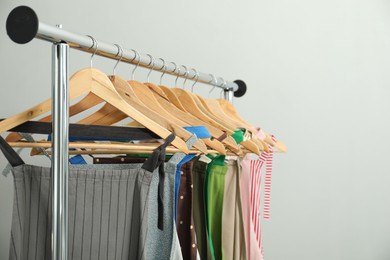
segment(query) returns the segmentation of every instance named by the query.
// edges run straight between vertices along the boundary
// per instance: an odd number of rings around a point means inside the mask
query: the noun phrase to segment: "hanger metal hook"
[[[91,38],[93,42],[93,44],[89,49],[96,47],[95,48],[95,49],[92,55],[91,54],[90,63],[90,68],[94,67],[93,66],[93,58],[97,52],[98,48],[98,43],[96,39],[92,36],[90,35],[86,35]]]
[[[194,87],[197,82],[198,82],[199,78],[199,73],[196,69],[192,68],[191,71],[192,69],[195,73],[194,77],[190,79],[193,80],[196,78],[196,79],[191,87],[191,92],[193,92]]]
[[[134,49],[130,49],[130,52],[131,50],[134,54],[134,56],[130,61],[131,64],[137,57],[137,53]]]
[[[137,58],[137,54],[136,50],[132,49],[129,50],[132,51],[134,53],[134,57],[135,58],[131,59],[130,63],[131,63]]]
[[[152,65],[148,73],[147,78],[147,83],[150,83],[150,75],[155,66],[155,60],[152,55],[148,54],[147,54],[150,58],[151,61],[150,62],[148,65],[148,66]]]
[[[227,82],[224,78],[220,77],[220,78],[222,82],[221,90],[220,95],[221,100],[223,97],[222,95],[227,88],[225,88],[227,84]]]
[[[174,70],[170,72],[174,73],[175,72],[177,68],[177,64],[174,62],[169,62],[175,66],[175,68],[173,69]],[[164,69],[163,73],[160,78],[160,85],[162,85],[162,80],[163,76],[167,73],[166,72]],[[164,63],[165,65],[167,64],[165,63]],[[166,69],[166,66],[165,67]]]
[[[177,76],[175,80],[175,88],[177,88],[177,82],[181,72],[180,67],[181,66],[176,66],[174,71],[172,72],[175,72],[177,68],[178,71]]]
[[[213,85],[213,88],[209,91],[208,96],[209,97],[212,91],[216,88],[217,84],[217,79],[213,74],[209,74],[212,78],[212,80],[208,82],[209,84]],[[215,83],[212,82],[216,81],[215,82]]]
[[[123,49],[120,45],[116,44],[113,45],[117,46],[118,50],[118,54],[117,52],[116,57],[120,54],[120,58],[117,61],[113,69],[113,74],[115,77],[116,73],[115,72],[118,65],[121,60],[122,60],[123,56]]]
[[[163,63],[162,68],[160,70],[164,71],[163,72],[160,78],[159,85],[162,85],[162,79],[165,73],[166,63],[164,59],[160,58],[158,59],[161,60]]]
[[[226,89],[227,83],[227,82],[224,78],[223,81],[223,86],[224,90],[228,89],[227,87]],[[221,96],[221,98],[222,98],[222,97]]]
[[[133,81],[134,79],[134,77],[135,71],[138,67],[140,63],[141,60],[139,52],[135,50],[133,50],[135,54],[135,56],[134,61],[137,57],[138,55],[138,61],[136,65],[132,71],[131,78]]]
[[[188,66],[183,65],[181,66],[186,69],[185,70],[183,77],[186,79],[184,79],[182,88],[184,89],[185,88],[185,84],[188,78],[189,72],[188,68],[186,67]]]

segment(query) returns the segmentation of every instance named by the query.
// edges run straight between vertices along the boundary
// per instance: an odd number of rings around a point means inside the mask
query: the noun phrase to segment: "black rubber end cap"
[[[247,89],[247,87],[244,81],[240,80],[235,80],[234,83],[236,83],[238,86],[238,90],[235,91],[234,94],[235,97],[241,97],[246,93]]]
[[[36,35],[38,31],[39,23],[38,18],[34,10],[27,6],[20,6],[13,9],[8,16],[6,23],[6,28],[8,36],[15,42],[20,44],[24,44],[30,42]]]

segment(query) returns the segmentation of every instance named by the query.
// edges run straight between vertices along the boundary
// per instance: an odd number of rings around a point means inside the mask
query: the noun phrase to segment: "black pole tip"
[[[237,97],[241,97],[246,93],[247,89],[247,87],[244,81],[240,80],[235,80],[234,83],[236,83],[238,85],[238,89],[234,92],[234,96]]]
[[[12,10],[8,16],[6,23],[6,28],[8,36],[15,42],[20,44],[24,44],[30,42],[36,35],[38,31],[39,23],[38,18],[34,10],[27,6],[18,6]]]

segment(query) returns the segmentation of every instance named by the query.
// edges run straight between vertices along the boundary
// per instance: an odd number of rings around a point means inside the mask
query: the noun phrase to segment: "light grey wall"
[[[234,101],[235,106],[246,119],[274,134],[286,143],[290,153],[276,155],[272,192],[271,220],[264,223],[264,237],[266,260],[328,260],[390,260],[390,168],[389,164],[390,98],[390,3],[385,0],[339,0],[317,1],[310,0],[192,1],[167,0],[163,1],[78,1],[37,1],[1,0],[0,5],[0,89],[0,117],[7,117],[34,105],[50,96],[50,79],[51,67],[50,44],[36,40],[25,46],[15,45],[7,38],[4,28],[6,16],[12,8],[20,4],[31,5],[42,20],[51,24],[62,23],[66,29],[116,43],[163,58],[223,76],[230,80],[241,78],[248,82],[248,95]],[[12,177],[0,177],[0,259],[7,259],[13,192]],[[71,51],[71,72],[89,65],[89,55]],[[101,58],[96,58],[94,66],[110,74],[114,62]],[[131,66],[121,64],[117,72],[129,78]],[[135,78],[145,80],[146,71],[140,68]],[[206,96],[209,88],[200,85],[196,91]],[[5,165],[5,159],[0,155],[0,166]],[[166,77],[166,84],[172,84],[172,77]],[[26,161],[37,162],[25,155]],[[154,81],[160,75],[153,73]],[[216,90],[211,96],[219,97]],[[39,163],[48,163],[43,158]]]

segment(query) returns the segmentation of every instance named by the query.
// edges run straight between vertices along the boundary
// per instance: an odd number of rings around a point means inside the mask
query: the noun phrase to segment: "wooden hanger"
[[[219,120],[232,129],[239,129],[243,128],[243,126],[232,118],[230,118],[223,113],[217,101],[213,99],[209,99],[208,101],[211,100],[215,101],[214,105],[217,105],[215,106],[209,106],[209,105],[204,98],[198,95],[193,94],[195,97],[204,108],[206,110],[212,115]],[[250,140],[244,140],[244,141],[240,143],[242,145],[248,149],[253,151],[253,152],[257,153],[257,150],[264,151],[268,151],[268,148],[265,142],[256,136],[252,136]],[[256,128],[255,131],[257,131]],[[254,147],[257,146],[257,148]]]
[[[231,134],[237,129],[236,125],[230,123],[230,120],[225,120],[217,115],[215,115],[206,108],[207,104],[203,105],[202,102],[196,95],[178,88],[169,89],[165,87],[163,87],[165,93],[168,94],[174,104],[178,104],[177,107],[185,111],[193,113],[199,118],[207,122],[206,120],[207,117],[212,120],[219,125],[213,125],[219,127],[223,126],[223,130],[228,132]],[[256,153],[256,154],[260,154],[260,150],[267,150],[259,139],[254,142],[250,140],[246,140],[240,144]]]
[[[225,120],[222,118],[218,116],[216,116],[212,113],[208,111],[208,110],[203,104],[200,99],[203,99],[192,93],[189,93],[194,96],[193,97],[199,108],[206,114],[210,117],[217,121],[219,123],[225,126],[234,131],[235,130],[239,129],[239,127],[237,127],[233,124],[231,120]],[[251,140],[244,140],[239,144],[256,154],[260,155],[260,151],[264,151],[264,147],[263,145],[258,143]]]
[[[189,125],[179,118],[173,115],[164,109],[157,101],[153,94],[146,85],[134,80],[130,80],[128,86],[134,91],[136,96],[140,99],[143,104],[152,110],[167,118],[171,122],[173,122],[183,127]],[[209,146],[217,150],[222,154],[226,153],[224,147],[213,142],[210,139],[206,138],[202,140]]]
[[[208,99],[206,100],[198,96],[199,99],[205,107],[205,108],[209,110],[209,112],[214,114],[214,115],[219,117],[227,121],[229,120],[231,124],[233,124],[238,130],[238,128],[242,128],[245,126],[240,122],[238,121],[234,118],[227,116],[226,113],[224,113],[221,107],[219,102],[215,99]],[[254,129],[247,129],[247,130],[256,132],[257,130],[253,128]]]
[[[175,92],[175,89],[172,89],[165,86],[159,85],[161,86],[157,86],[153,84],[147,84],[149,88],[159,95],[161,97],[167,100],[167,99],[183,112],[191,112],[184,106],[183,106],[178,96]],[[236,153],[241,152],[235,148],[231,146],[235,143],[234,139],[229,136],[228,135],[230,146],[230,150],[231,150]],[[210,128],[210,123],[206,121],[201,118],[197,117],[203,121],[203,125],[207,124],[207,128]],[[217,119],[213,118],[216,122],[222,125],[224,124],[220,122],[219,123]],[[162,78],[165,73],[164,72],[161,76],[160,83]],[[185,115],[181,115],[181,118],[186,117]],[[206,112],[206,116],[208,115],[206,110],[201,112]],[[163,67],[165,67],[165,61],[163,60],[164,63]],[[164,95],[162,94],[161,93],[161,89],[164,93]],[[179,112],[174,112],[172,113],[176,114]],[[229,131],[229,135],[233,133]],[[223,125],[227,128],[229,126]],[[215,125],[211,127],[215,128]],[[161,101],[159,102],[165,102],[163,101],[159,100]],[[178,66],[176,66],[175,71],[177,67]],[[196,102],[198,101],[193,100]],[[227,129],[222,129],[225,130]]]
[[[95,106],[103,102],[104,102],[104,100],[100,98],[91,92],[90,91],[82,100],[75,104],[69,107],[69,117],[73,116],[82,112],[86,110],[91,107]],[[11,133],[6,137],[6,141],[11,142],[13,142],[21,140],[22,138],[19,134],[15,132],[16,133]],[[52,117],[53,116],[49,115],[47,116],[42,118],[37,121],[39,122],[50,122],[52,121]]]
[[[233,118],[242,124],[245,128],[250,129],[251,129],[251,132],[257,132],[255,128],[248,122],[241,117],[236,110],[232,104],[228,101],[224,99],[217,99],[223,112],[227,114],[226,115]]]
[[[198,97],[200,100],[210,112],[215,114],[216,115],[217,115],[225,120],[229,121],[237,127],[235,128],[244,128],[248,130],[252,133],[256,133],[258,130],[250,125],[248,125],[244,124],[237,120],[233,117],[229,117],[223,110],[221,107],[220,103],[215,99],[208,99],[206,100],[199,96]],[[267,143],[256,136],[252,134],[252,141],[255,142],[261,151],[269,151]]]
[[[189,93],[182,89],[178,88],[173,88],[172,91],[174,91],[177,96],[180,100],[186,111],[197,117],[203,121],[207,122],[207,123],[216,127],[225,132],[229,135],[231,135],[235,132],[230,129],[222,125],[211,118],[207,115],[199,108],[197,104],[193,98]]]
[[[208,105],[205,99],[202,97],[193,93],[189,92],[194,98],[200,108],[207,114],[215,120],[220,123],[233,130],[241,129],[242,128],[238,122],[237,122],[233,119],[226,116],[222,114],[222,115],[214,112]],[[242,141],[240,144],[244,147],[253,152],[260,155],[260,151],[262,151],[267,150],[268,146],[264,145],[261,139],[254,137],[253,139],[251,136],[251,139]],[[197,79],[192,87],[197,83]],[[194,73],[197,73],[196,69]]]
[[[174,133],[182,137],[186,140],[191,139],[192,134],[183,128],[183,126],[180,121],[176,120],[171,120],[175,118],[167,116],[167,115],[157,111],[153,111],[153,110],[150,106],[146,106],[134,90],[127,81],[117,76],[114,79],[114,85],[118,92],[122,97],[126,101],[138,107],[144,107],[144,110],[147,110],[149,116],[155,118],[157,121],[159,117],[159,119],[174,127]],[[198,149],[203,153],[207,153],[207,148],[205,144],[201,139],[197,139],[193,146]],[[139,102],[135,101],[139,100]]]
[[[169,88],[160,84],[160,86],[158,87],[153,85],[149,86],[152,90],[155,90],[155,94],[160,92],[159,88],[163,89],[164,92],[168,98],[171,102],[171,103],[175,104],[177,108],[181,109],[184,112],[189,112],[188,108],[182,105],[182,104],[177,94],[174,89]],[[259,152],[259,148],[262,148],[262,144],[256,143],[247,142],[243,144],[245,144],[250,147],[257,153]],[[232,137],[231,136],[227,136],[231,145],[236,143]],[[207,125],[208,128],[215,128],[215,126],[212,126],[208,123],[203,120],[203,124]],[[230,150],[237,154],[241,154],[243,152],[241,151],[234,151],[234,148],[230,148]],[[186,92],[191,94],[187,96],[190,100],[193,99],[189,96],[193,94],[190,92]],[[164,103],[165,101],[166,100],[160,99],[159,103]],[[233,131],[235,128],[234,126],[230,126]],[[159,95],[165,99],[166,99],[164,95]],[[196,84],[197,80],[196,80],[193,86]],[[180,116],[185,118],[185,115]],[[197,72],[195,69],[195,73],[197,74]],[[162,77],[165,74],[162,74],[161,79]],[[194,100],[195,101],[194,103],[198,102]],[[176,66],[175,71],[177,67],[178,66]],[[195,111],[197,111],[196,109],[195,107]],[[231,130],[230,133],[232,133]],[[180,69],[179,72],[180,74]],[[178,79],[177,77],[176,80]],[[187,93],[182,93],[185,94]]]
[[[225,135],[222,131],[215,127],[205,122],[185,111],[181,110],[177,107],[168,101],[169,100],[165,96],[160,94],[161,89],[158,86],[151,83],[144,83],[150,89],[150,93],[153,97],[156,102],[166,111],[172,115],[176,115],[180,119],[193,126],[197,126],[201,125],[206,127],[213,138],[213,140],[208,139],[208,145],[212,148],[218,151],[223,154],[225,154],[225,152],[222,153],[222,149],[225,151],[224,145],[220,141],[224,142],[227,146],[228,149],[237,154],[241,153],[240,149],[232,137],[228,136],[222,140],[216,140]]]
[[[130,154],[146,154],[150,153],[161,144],[159,143],[142,143],[138,144],[122,143],[117,143],[115,142],[107,144],[105,143],[81,142],[73,142],[68,145],[70,149],[69,154],[121,154],[125,155]],[[12,147],[23,148],[40,148],[51,149],[51,142],[47,141],[38,141],[33,143],[25,141],[20,141],[16,142],[11,142],[7,143]],[[182,151],[175,147],[169,146],[166,149],[166,154],[173,154]],[[199,150],[194,149],[190,149],[187,153],[195,154],[199,154]],[[211,154],[216,154],[220,152],[213,150],[206,151]],[[42,151],[34,154],[35,155],[43,155]],[[46,151],[51,155],[51,150]]]
[[[143,83],[147,86],[152,90],[158,94],[160,96],[167,100],[169,100],[168,96],[161,87],[158,86],[152,83],[146,82],[148,83]],[[169,92],[169,88],[168,87],[164,87],[168,89],[167,93],[171,93],[173,92]],[[181,103],[180,102],[177,98],[178,104],[179,102],[181,106]]]
[[[211,119],[215,122],[221,126],[225,127],[226,128],[222,130],[228,131],[226,129],[233,131],[230,134],[230,135],[234,133],[234,132],[237,128],[233,125],[228,122],[229,121],[222,120],[218,117],[208,111],[196,95],[189,91],[184,90],[185,83],[187,79],[187,77],[183,84],[183,88],[178,88],[176,87],[171,90],[179,97],[179,95],[186,97],[190,102],[189,104],[183,104],[184,107],[188,110],[187,106],[193,111],[200,112],[204,115]],[[186,75],[188,75],[189,71],[187,70],[186,66],[182,66],[186,69],[185,74]],[[175,87],[177,82],[178,77],[177,77],[175,83]],[[179,72],[180,74],[180,70],[179,68]]]
[[[156,91],[159,87],[153,84],[145,84],[149,87],[157,101],[165,110],[172,114],[176,115],[188,124],[194,126],[202,125],[206,127],[210,133],[214,138],[219,138],[225,134],[219,129],[203,121],[189,113],[184,110],[180,109],[174,105],[168,100],[159,94],[159,91]],[[228,149],[235,153],[240,153],[240,150],[234,139],[230,136],[226,136],[226,138],[220,141],[227,145]],[[215,140],[211,140],[219,145],[220,145],[218,141],[214,139]],[[221,151],[215,147],[209,146],[219,151]]]
[[[129,86],[129,84],[123,79],[118,76],[109,76],[110,79],[115,89],[124,101],[149,118],[160,125],[168,129],[173,132],[178,136],[185,140],[187,140],[193,135],[190,133],[180,126],[176,124],[160,114],[156,113],[147,107],[144,106]],[[109,104],[105,104],[102,108],[93,114],[85,118],[78,122],[82,124],[92,124],[111,125],[116,123],[128,117],[125,114],[113,106]],[[203,153],[207,153],[207,148],[201,140],[197,140],[193,147],[198,149]]]
[[[134,95],[130,95],[137,99],[137,103],[138,102],[143,105],[149,109],[153,110],[161,116],[165,117],[169,122],[173,122],[179,125],[184,126],[181,122],[181,120],[179,120],[173,116],[168,115],[165,113],[161,113],[162,111],[158,109],[156,110],[154,106],[153,107],[154,103],[150,104],[145,104],[145,102],[148,103],[149,99],[143,95],[141,95],[142,100],[138,98],[133,89],[132,85],[136,86],[140,86],[143,84],[141,83],[133,80],[126,83],[126,87],[122,87],[120,91],[129,91]],[[200,144],[202,148],[207,148],[205,147],[203,142],[199,139],[195,142],[194,147],[199,147]],[[151,61],[149,65],[153,63],[153,65],[149,72],[148,77],[148,82],[149,80],[149,76],[154,66],[154,58],[150,55],[148,54],[149,58],[150,56]],[[138,59],[138,63],[134,68],[132,72],[132,78],[134,78],[134,73],[138,66],[140,62]],[[138,55],[139,56],[138,52],[134,51],[135,55],[135,59]],[[128,125],[136,125],[136,122],[132,122]],[[163,91],[160,90],[160,95],[165,95]],[[124,93],[125,95],[129,97],[128,93]],[[205,141],[207,142],[207,138]],[[165,65],[165,60],[164,63]]]
[[[157,86],[166,94],[166,96],[172,104],[173,104],[178,108],[183,111],[188,112],[185,108],[181,103],[181,102],[177,96],[171,89],[171,88],[161,85]],[[159,93],[158,91],[155,92]],[[162,96],[161,94],[160,96]]]
[[[120,144],[122,149],[112,149],[112,146],[106,144],[98,143],[84,143],[81,142],[77,143],[71,143],[71,147],[69,151],[69,155],[90,155],[94,154],[99,155],[103,154],[106,155],[122,155],[127,157],[130,154],[148,154],[152,153],[154,149],[158,147],[161,143],[151,144]],[[50,149],[51,147],[50,143],[46,141],[41,141],[37,143],[31,143],[24,141],[20,141],[18,142],[10,142],[9,145],[13,147],[24,148],[39,148],[44,147],[48,149],[47,152],[50,156],[52,153]],[[174,154],[181,151],[175,147],[169,146],[166,149],[166,154]],[[194,149],[190,149],[188,154],[194,154],[198,155],[199,151]],[[219,154],[219,152],[214,150],[208,150],[208,154]],[[251,153],[251,151],[244,149],[242,154],[239,156],[242,156],[247,153]],[[228,152],[227,155],[230,156],[238,156],[234,153]],[[44,154],[40,151],[32,155],[42,155]],[[101,147],[110,147],[110,149],[105,149]],[[91,146],[93,148],[84,148],[87,146]],[[276,153],[282,151],[275,150]]]
[[[246,127],[252,127],[253,129],[253,126],[241,117],[236,110],[232,104],[226,100],[222,99],[218,99],[219,104],[220,102],[221,107],[223,110],[227,115],[232,117],[239,121]],[[280,141],[274,142],[269,134],[268,134],[264,132],[266,136],[266,139],[264,139],[265,142],[270,145],[277,148],[280,152],[287,152],[287,149],[285,145]]]
[[[70,148],[73,150],[69,150],[69,155],[90,155],[94,154],[99,155],[103,154],[106,155],[122,155],[127,157],[130,154],[149,154],[153,152],[153,149],[157,148],[158,145],[150,146],[145,147],[143,144],[139,145],[131,145],[130,143],[127,149],[120,149],[116,150],[110,149],[100,149],[102,148],[97,149],[96,146],[97,145],[99,146],[99,144],[95,144],[95,148],[91,149],[85,149],[85,147],[81,148]],[[12,147],[27,148],[31,148],[31,146],[39,147],[39,143],[28,143],[24,142],[10,142],[12,145]],[[169,146],[166,149],[166,154],[173,154],[181,151],[175,147]],[[191,149],[187,154],[198,154],[199,150]],[[208,150],[208,154],[219,154],[219,152],[214,150]],[[237,156],[237,154],[228,151],[227,156]],[[242,156],[246,153],[252,153],[251,151],[244,149]],[[38,152],[33,155],[43,155],[43,152]],[[48,150],[50,148],[50,144],[45,144]],[[49,155],[52,154],[50,149],[47,152]],[[77,146],[83,146],[83,143],[79,143]],[[76,147],[76,144],[77,143],[73,143],[72,146]],[[281,152],[279,151],[273,151],[276,152]]]
[[[208,110],[201,101],[199,96],[196,95],[190,92],[188,92],[193,98],[197,105],[202,111],[204,113],[217,122],[222,125],[234,131],[234,130],[238,129],[235,125],[231,123],[231,120],[227,120],[227,121],[216,115]]]
[[[243,125],[238,121],[226,115],[223,111],[217,100],[213,99],[209,99],[206,101],[203,97],[199,95],[193,94],[199,101],[208,112],[223,121],[230,125],[233,129],[239,129],[244,128]],[[257,141],[253,140],[261,151],[265,151],[264,150],[266,146],[264,147],[265,143],[260,139],[256,137],[252,139],[258,139]],[[253,132],[257,132],[257,129],[253,128],[247,129],[246,127],[245,129],[250,131]]]
[[[105,102],[109,103],[146,127],[159,136],[164,139],[168,137],[171,133],[169,130],[164,128],[136,110],[124,101],[119,95],[106,75],[96,69],[88,68],[79,71],[72,76],[69,83],[69,96],[71,101],[80,96],[92,93],[104,100]],[[1,122],[0,123],[0,133],[8,130],[12,128],[47,112],[51,110],[51,98],[23,112],[8,118]],[[184,141],[178,137],[171,143],[185,153],[189,151]]]
[[[139,150],[152,150],[156,148],[162,144],[158,143],[153,143],[135,144],[119,142],[102,143],[88,142],[72,142],[68,144],[70,149],[104,149],[106,154],[111,154],[110,150],[114,151],[117,150],[132,150],[139,153]],[[26,148],[41,148],[50,149],[52,145],[50,141],[41,141],[33,142],[21,141],[16,142],[9,142],[8,144],[13,147]],[[200,153],[197,151],[191,150],[195,153]],[[81,152],[83,153],[78,154],[85,154],[85,152]],[[176,149],[175,147],[176,151],[181,151]]]
[[[207,109],[204,108],[202,104],[198,99],[198,98],[188,91],[178,88],[173,88],[175,89],[171,89],[179,96],[177,97],[184,98],[181,100],[186,100],[183,103],[186,108],[186,109],[190,109],[199,115],[203,114],[205,116],[209,118],[214,122],[220,126],[223,126],[223,130],[231,131],[230,132],[232,135],[236,129],[235,126],[232,125],[227,122],[224,122],[218,118],[209,113],[208,113]],[[249,150],[256,154],[260,155],[260,148],[264,149],[263,148],[263,146],[259,146],[255,143],[250,140],[246,140],[240,143],[240,144]]]

